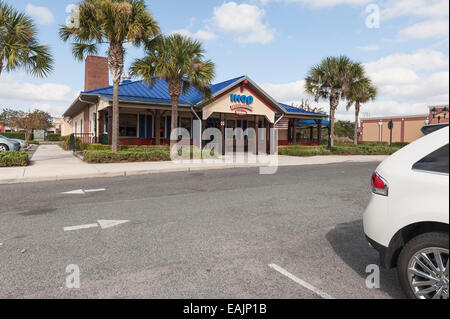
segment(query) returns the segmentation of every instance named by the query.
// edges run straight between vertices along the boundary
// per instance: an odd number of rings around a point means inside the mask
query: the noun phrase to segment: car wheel
[[[0,152],[7,151],[9,151],[9,147],[8,146],[4,144],[0,144]]]
[[[440,233],[426,233],[416,237],[406,244],[399,256],[397,268],[399,279],[403,290],[407,296],[412,299],[448,299],[449,295],[448,289],[449,283],[449,238],[448,234]]]

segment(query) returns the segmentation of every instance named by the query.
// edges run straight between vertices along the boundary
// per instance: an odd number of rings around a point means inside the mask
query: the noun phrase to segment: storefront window
[[[119,121],[119,135],[122,137],[137,137],[137,115],[129,114],[120,114]]]

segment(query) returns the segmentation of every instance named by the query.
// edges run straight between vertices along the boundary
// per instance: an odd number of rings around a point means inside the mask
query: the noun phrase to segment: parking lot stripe
[[[311,291],[318,295],[324,299],[335,299],[326,293],[299,278],[292,274],[287,271],[281,267],[275,264],[270,264],[269,267],[277,271],[292,280],[298,284]]]
[[[90,224],[75,226],[68,227],[64,227],[64,231],[71,231],[83,229],[94,228],[100,226],[96,223],[94,224]]]

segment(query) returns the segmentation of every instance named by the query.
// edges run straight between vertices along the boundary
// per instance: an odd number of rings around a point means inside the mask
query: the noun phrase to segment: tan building
[[[449,122],[448,105],[441,105],[439,106],[429,106],[429,112],[426,114],[402,116],[379,117],[367,118],[362,118],[360,124],[360,141],[381,142],[390,142],[390,131],[388,127],[388,122],[393,121],[392,140],[394,142],[412,142],[424,135],[421,130],[425,125],[430,125]]]

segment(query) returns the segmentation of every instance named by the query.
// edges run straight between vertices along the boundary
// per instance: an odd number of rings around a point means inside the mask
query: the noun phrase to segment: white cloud
[[[69,106],[63,106],[55,104],[45,103],[33,103],[31,109],[37,109],[46,112],[55,117],[61,117],[64,112],[67,108]]]
[[[271,96],[275,99],[280,102],[287,103],[294,101],[299,101],[307,95],[304,92],[305,81],[303,80],[293,82],[280,84],[268,83],[264,83],[260,86]]]
[[[391,19],[403,16],[432,17],[435,18],[449,17],[449,0],[389,0],[384,6],[384,8],[381,13],[382,19]]]
[[[426,71],[430,71],[449,67],[449,57],[439,51],[428,49],[422,49],[414,53],[408,54],[398,53],[385,57],[373,62],[365,63],[368,72],[375,72],[382,69],[395,68],[407,68],[419,71],[421,70]]]
[[[408,54],[400,53],[391,55],[365,64],[368,75],[373,81],[379,92],[377,101],[364,104],[361,112],[369,112],[371,116],[408,115],[426,113],[428,105],[449,104],[449,58],[439,51],[425,49]],[[328,111],[328,103],[324,100],[319,101],[319,104],[314,102],[312,97],[306,94],[304,90],[304,80],[300,80],[282,84],[270,83],[265,83],[261,85],[264,90],[280,102],[299,104],[302,99],[308,99],[313,106],[320,106]],[[337,111],[336,118],[342,120],[353,120],[353,109],[347,112],[345,108],[345,101],[342,101]]]
[[[17,82],[10,76],[0,78],[0,96],[3,98],[1,99],[40,102],[46,103],[53,102],[71,102],[74,96],[73,92],[69,86],[55,83],[34,84],[25,82]]]
[[[180,34],[197,39],[206,41],[215,39],[217,37],[216,34],[210,31],[204,30],[198,30],[197,32],[193,33],[187,29],[182,29],[178,30],[175,30],[170,33],[173,34]]]
[[[35,6],[30,3],[26,5],[26,13],[32,17],[38,25],[39,24],[49,24],[54,22],[54,18],[52,13],[51,12],[47,7],[43,7]]]
[[[431,50],[420,50],[411,54],[396,54],[371,62],[364,64],[369,75],[378,89],[380,97],[388,97],[399,103],[414,102],[420,102],[424,105],[428,103],[448,103],[449,91],[449,70],[448,72],[449,61],[447,56],[440,52]]]
[[[275,30],[269,27],[263,20],[266,14],[264,10],[257,7],[257,6],[246,4],[238,4],[235,2],[226,2],[219,7],[214,8],[213,24],[220,30],[225,33],[233,36],[239,43],[261,43],[263,44],[271,42],[274,38]]]
[[[417,23],[400,31],[398,34],[398,39],[402,41],[413,39],[441,38],[448,38],[449,34],[449,23],[448,19],[446,20],[443,19],[439,20],[429,20]]]

